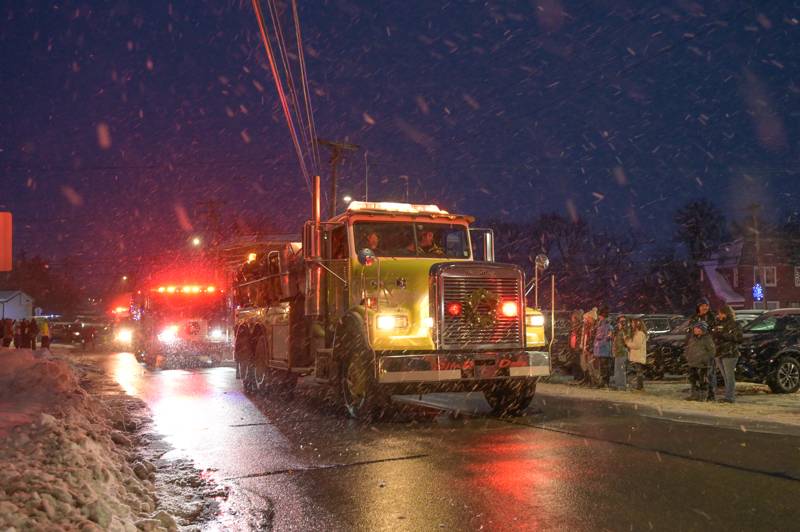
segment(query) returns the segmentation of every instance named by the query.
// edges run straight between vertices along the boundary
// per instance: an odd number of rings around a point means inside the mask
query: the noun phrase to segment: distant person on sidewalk
[[[41,347],[49,349],[51,341],[50,337],[49,324],[47,320],[43,320],[40,328],[41,340]]]
[[[700,299],[697,305],[695,314],[692,316],[691,323],[701,322],[705,322],[708,328],[708,332],[712,332],[716,324],[716,313],[711,310],[711,307],[708,299],[704,297]],[[715,398],[717,383],[717,373],[716,366],[712,364],[707,373],[708,387],[708,400],[713,401]]]
[[[608,311],[607,307],[602,307],[597,314],[598,315],[594,338],[592,354],[592,362],[590,368],[592,375],[592,383],[597,387],[602,387],[608,385],[609,369],[612,356],[612,351],[613,329],[608,321]]]
[[[619,316],[613,335],[613,344],[612,348],[613,360],[613,381],[612,388],[618,390],[623,391],[627,390],[627,376],[626,369],[628,357],[628,349],[625,340],[629,333],[628,330],[627,319],[623,316]]]
[[[689,378],[691,386],[691,393],[687,400],[698,401],[706,401],[708,396],[708,389],[707,373],[713,362],[716,351],[713,339],[708,333],[708,326],[703,320],[693,324],[691,333],[686,346],[685,355],[689,368]]]
[[[30,334],[30,326],[29,322],[25,319],[21,320],[21,348],[30,348],[31,343]]]
[[[581,369],[584,374],[581,384],[591,385],[593,382],[593,374],[592,370],[593,358],[593,347],[596,329],[597,315],[597,308],[593,307],[591,310],[584,313],[582,317],[581,338],[580,342],[581,354],[581,361],[580,359]]]
[[[35,350],[36,346],[37,338],[39,334],[39,327],[37,322],[33,317],[29,321],[29,331],[30,343],[29,347]]]
[[[18,349],[23,347],[22,342],[22,325],[21,320],[16,320],[13,325],[13,339],[14,347]]]
[[[13,330],[14,326],[13,324],[13,320],[7,318],[2,321],[2,346],[7,348],[10,347],[13,340]]]
[[[633,364],[636,374],[636,382],[635,389],[639,390],[643,390],[644,372],[647,361],[646,359],[647,347],[647,334],[646,327],[643,321],[639,319],[632,320],[631,333],[625,340],[626,345],[629,351],[628,356],[629,361]]]
[[[713,331],[713,336],[716,346],[716,356],[714,361],[717,368],[723,376],[725,387],[725,396],[721,401],[731,403],[735,402],[735,370],[739,355],[739,346],[743,338],[741,327],[735,320],[735,312],[730,306],[726,305],[717,311],[717,324]]]

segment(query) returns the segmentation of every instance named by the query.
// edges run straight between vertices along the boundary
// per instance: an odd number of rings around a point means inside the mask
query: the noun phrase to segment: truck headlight
[[[117,331],[116,336],[116,341],[121,344],[128,345],[132,343],[133,337],[133,331],[128,328],[122,328]]]
[[[531,314],[533,315],[526,315],[525,320],[526,325],[532,327],[539,327],[544,325],[545,319],[543,315]]]
[[[170,325],[163,329],[157,336],[158,340],[164,343],[173,343],[177,341],[178,337],[178,325]]]
[[[380,330],[386,330],[403,329],[408,327],[408,317],[401,315],[378,315],[376,321],[376,327]]]
[[[223,337],[223,331],[219,328],[215,328],[210,331],[209,336],[212,340],[221,340]]]

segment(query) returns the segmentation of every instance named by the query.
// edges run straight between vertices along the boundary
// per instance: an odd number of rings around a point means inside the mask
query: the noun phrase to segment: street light
[[[352,201],[352,197],[350,195],[346,195],[343,197],[343,201],[347,204],[348,204]]]
[[[549,259],[546,255],[542,254],[538,254],[534,260],[534,275],[535,281],[534,304],[534,308],[538,309],[539,307],[538,295],[539,291],[539,271],[547,269],[549,266]]]
[[[122,281],[126,281],[128,280],[128,276],[127,275],[123,275],[122,277]]]
[[[198,247],[199,247],[201,243],[201,239],[198,237],[196,236],[192,238],[191,242],[193,246]]]

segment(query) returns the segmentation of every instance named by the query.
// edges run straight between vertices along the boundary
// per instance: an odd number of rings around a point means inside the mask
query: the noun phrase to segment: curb
[[[547,391],[537,391],[534,401],[540,408],[556,408],[567,409],[567,414],[584,413],[588,410],[601,408],[612,410],[614,414],[628,414],[658,420],[681,423],[695,424],[745,432],[753,432],[794,436],[800,437],[800,424],[795,424],[744,416],[733,416],[702,412],[687,412],[671,404],[675,400],[665,400],[664,403],[656,406],[632,401],[616,401],[613,397],[605,398],[568,396]],[[608,416],[608,411],[602,413]]]

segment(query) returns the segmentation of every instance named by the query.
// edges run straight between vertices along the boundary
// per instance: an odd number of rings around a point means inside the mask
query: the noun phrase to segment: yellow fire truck
[[[237,373],[248,393],[291,387],[300,376],[312,375],[316,382],[338,387],[349,416],[369,419],[387,408],[391,395],[440,391],[482,391],[495,414],[516,414],[526,409],[534,395],[537,378],[550,373],[550,357],[545,347],[544,316],[538,310],[525,307],[524,276],[519,266],[494,263],[492,231],[469,228],[472,217],[448,213],[433,205],[352,201],[346,211],[327,221],[320,220],[319,178],[314,179],[312,194],[312,218],[304,226],[302,241],[287,239],[264,241],[235,275],[235,354]]]

